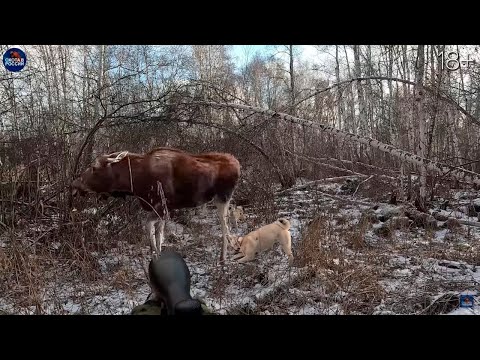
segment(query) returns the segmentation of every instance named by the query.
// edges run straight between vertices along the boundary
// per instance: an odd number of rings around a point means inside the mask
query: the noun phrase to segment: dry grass
[[[309,267],[315,275],[315,281],[322,290],[322,294],[315,300],[331,312],[331,306],[335,304],[341,309],[341,313],[347,314],[358,313],[371,313],[374,307],[379,304],[384,296],[384,292],[379,284],[379,274],[372,265],[365,261],[359,261],[350,255],[348,249],[360,250],[365,248],[365,242],[364,237],[369,225],[368,219],[364,216],[357,225],[350,225],[340,230],[332,225],[332,215],[320,215],[314,219],[303,236],[298,251],[298,266]],[[309,286],[303,283],[302,287]]]
[[[363,215],[359,220],[358,224],[349,226],[343,234],[340,235],[346,240],[347,246],[354,250],[362,249],[366,247],[365,235],[367,231],[371,225],[369,218]]]
[[[118,238],[129,240],[122,247],[132,243],[136,245],[145,239],[138,236],[137,220],[127,216],[123,220],[131,226],[113,230],[109,224],[86,214],[78,213],[74,222],[63,223],[49,219],[43,219],[36,223],[24,222],[19,226],[1,234],[0,239],[3,245],[0,255],[0,290],[3,300],[11,304],[14,313],[66,313],[62,306],[66,301],[65,296],[72,295],[59,290],[70,287],[70,292],[81,288],[87,295],[89,287],[94,294],[100,282],[107,288],[128,291],[131,287],[132,276],[127,271],[122,262],[105,264],[103,269],[100,263],[103,254],[114,252],[123,253],[126,249],[118,249]],[[131,261],[135,262],[135,255]],[[125,255],[122,260],[128,259]]]

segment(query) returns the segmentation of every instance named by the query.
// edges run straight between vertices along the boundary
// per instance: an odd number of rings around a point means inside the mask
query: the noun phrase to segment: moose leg
[[[220,263],[224,263],[226,256],[228,243],[230,235],[227,223],[228,211],[229,204],[230,198],[225,202],[223,202],[218,199],[217,198],[215,202],[219,216],[223,239],[222,250],[220,259]]]
[[[158,220],[158,218],[150,216],[148,216],[145,223],[145,229],[147,234],[148,240],[149,238],[152,254],[154,255],[158,253],[156,246],[155,239],[155,224]]]
[[[165,220],[163,219],[156,220],[158,220],[155,227],[155,234],[156,244],[156,248],[159,254],[161,251],[162,244],[164,241],[164,236]]]

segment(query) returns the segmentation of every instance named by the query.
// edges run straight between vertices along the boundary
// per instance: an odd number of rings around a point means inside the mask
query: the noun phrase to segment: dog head
[[[285,230],[289,230],[291,225],[289,220],[285,218],[279,218],[276,222],[277,224]]]
[[[229,210],[230,216],[234,218],[238,221],[245,221],[245,213],[242,206],[236,206],[232,204],[229,205]]]

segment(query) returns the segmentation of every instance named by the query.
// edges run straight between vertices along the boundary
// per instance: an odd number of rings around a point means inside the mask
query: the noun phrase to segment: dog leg
[[[253,256],[246,256],[242,257],[239,261],[238,259],[237,263],[243,263],[248,262],[254,260],[255,257]]]
[[[156,247],[159,254],[161,252],[161,248],[164,241],[164,236],[165,220],[163,219],[157,219],[157,221],[155,227],[155,231]]]
[[[291,248],[291,236],[290,232],[287,232],[286,235],[286,239],[280,243],[285,254],[286,255],[287,255],[289,260],[289,264],[292,265],[293,261],[293,256]]]
[[[148,238],[150,242],[151,250],[153,256],[154,256],[158,253],[158,249],[156,248],[155,235],[155,224],[158,220],[158,218],[151,216],[151,215],[147,217],[145,224],[145,228],[147,235]]]
[[[237,253],[239,254],[235,254],[232,258],[232,260],[236,260],[244,256],[242,253]]]

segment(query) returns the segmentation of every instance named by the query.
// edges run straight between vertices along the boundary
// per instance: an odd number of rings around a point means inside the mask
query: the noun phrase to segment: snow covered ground
[[[455,315],[480,314],[480,228],[462,225],[458,228],[439,227],[433,230],[411,225],[391,229],[382,234],[383,222],[374,219],[382,214],[398,212],[399,206],[381,204],[376,209],[347,200],[354,199],[369,203],[369,199],[342,194],[338,183],[327,183],[319,186],[289,192],[276,198],[271,208],[276,217],[284,216],[290,218],[293,247],[297,262],[294,267],[288,267],[286,258],[278,245],[271,251],[258,255],[256,260],[248,264],[229,263],[225,271],[216,265],[219,253],[220,229],[214,209],[194,216],[187,224],[169,223],[167,229],[168,236],[165,246],[177,250],[184,256],[192,275],[192,295],[202,298],[211,309],[220,314],[364,314],[446,314]],[[33,293],[18,285],[4,286],[7,290],[0,298],[0,310],[10,313],[31,314],[37,313],[58,314],[128,314],[133,307],[144,302],[150,291],[147,279],[149,247],[145,239],[135,242],[119,239],[115,245],[103,252],[93,251],[85,255],[88,259],[89,279],[82,276],[82,264],[53,257],[49,260],[55,265],[41,270],[44,281]],[[255,208],[246,207],[247,221],[231,232],[241,235],[265,223]],[[458,294],[471,293],[476,296],[474,308],[458,308]],[[108,225],[121,221],[119,217],[111,214],[99,224],[98,235],[106,234]],[[447,207],[447,215],[471,221],[479,221],[456,209]],[[13,246],[11,239],[3,235],[0,239],[0,252]],[[52,251],[61,251],[65,245],[61,238],[48,244]],[[316,190],[344,197],[346,201],[326,197]],[[38,254],[31,254],[31,264],[41,264]],[[475,195],[464,192],[453,196],[456,200]],[[300,260],[305,253],[314,254],[302,265]],[[3,262],[0,254],[0,271],[8,266],[8,259]],[[307,241],[312,242],[311,248],[305,248]],[[89,209],[90,214],[95,214],[96,209]]]

